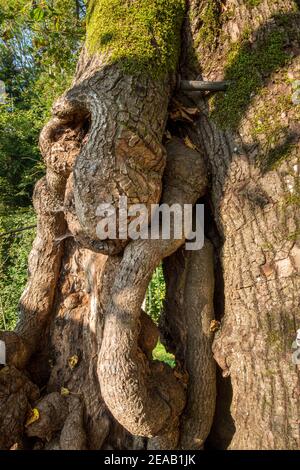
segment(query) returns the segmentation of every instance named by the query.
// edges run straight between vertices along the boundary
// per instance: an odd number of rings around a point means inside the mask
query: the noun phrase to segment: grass
[[[172,354],[167,352],[166,349],[163,344],[159,341],[156,347],[153,351],[153,359],[167,364],[171,367],[174,368],[176,365],[175,356]]]

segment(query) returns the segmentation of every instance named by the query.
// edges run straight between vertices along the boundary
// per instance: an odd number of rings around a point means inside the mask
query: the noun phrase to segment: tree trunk
[[[292,105],[292,83],[299,66],[299,13],[295,1],[247,0],[208,1],[190,0],[183,25],[185,1],[167,0],[163,2],[94,0],[89,3],[87,37],[72,86],[53,106],[53,117],[41,133],[41,149],[47,168],[46,177],[38,183],[33,197],[38,218],[38,232],[29,261],[29,281],[20,303],[20,319],[15,332],[0,334],[7,351],[7,366],[0,370],[0,448],[7,449],[16,444],[31,449],[201,449],[205,445],[215,448],[248,449],[299,449],[299,366],[292,363],[292,347],[299,321],[299,301],[295,293],[299,287],[300,250],[299,243],[299,164],[297,154],[299,143],[299,105]],[[103,219],[98,209],[101,204],[111,204],[120,215],[120,196],[127,196],[129,208],[135,204],[176,203],[180,206],[204,201],[207,209],[205,247],[196,253],[184,250],[184,238],[178,240],[172,232],[170,240],[131,240],[124,225],[116,240],[100,239],[98,229]],[[141,308],[152,273],[163,259],[168,292],[159,330]],[[182,80],[228,80],[232,83],[226,94],[216,95],[179,91],[177,75],[181,34],[182,48],[179,66]],[[152,360],[152,352],[160,335],[176,356],[176,369]],[[216,392],[216,366],[212,351],[219,366]]]
[[[153,448],[176,448],[179,443],[179,419],[186,402],[184,372],[152,360],[152,352],[158,340],[157,328],[141,309],[151,275],[162,259],[172,254],[184,243],[184,239],[132,241],[126,235],[113,240],[99,239],[97,228],[103,217],[97,212],[100,204],[112,204],[120,213],[119,196],[127,196],[129,209],[135,203],[145,204],[147,208],[161,200],[168,204],[194,204],[199,196],[203,195],[207,187],[206,167],[201,156],[178,139],[167,140],[164,136],[171,94],[175,86],[175,74],[179,56],[180,32],[185,6],[183,1],[177,0],[151,6],[146,2],[118,2],[117,12],[108,1],[90,2],[88,18],[87,39],[81,55],[73,85],[54,105],[52,118],[41,133],[40,146],[47,168],[46,177],[37,184],[34,197],[35,206],[38,216],[38,233],[29,262],[30,279],[20,303],[21,315],[15,332],[0,335],[6,344],[8,366],[1,371],[3,386],[2,414],[11,425],[2,428],[1,447],[8,448],[17,443],[21,446],[50,449]],[[10,410],[5,409],[5,399],[13,391],[15,399]],[[40,398],[36,402],[37,389],[29,380],[40,386]],[[28,442],[23,440],[24,424],[26,435],[32,439]],[[129,49],[124,50],[124,33]],[[136,21],[136,30],[132,27],[131,20]],[[210,351],[210,365],[214,361]],[[214,384],[213,374],[208,378]]]
[[[190,13],[185,29],[185,40],[189,45],[182,67],[182,79],[232,80],[231,87],[225,95],[216,97],[190,94],[188,103],[199,106],[201,114],[195,129],[186,129],[190,139],[206,153],[211,174],[211,205],[222,247],[216,247],[222,268],[224,290],[218,286],[216,315],[222,319],[222,326],[215,339],[213,351],[223,375],[218,384],[217,410],[209,444],[215,448],[246,449],[298,449],[300,444],[299,435],[299,366],[292,363],[292,345],[299,327],[299,272],[300,266],[299,219],[299,106],[292,102],[293,84],[299,71],[299,32],[300,18],[298,6],[294,1],[264,1],[255,2],[236,0],[210,2],[191,0]]]

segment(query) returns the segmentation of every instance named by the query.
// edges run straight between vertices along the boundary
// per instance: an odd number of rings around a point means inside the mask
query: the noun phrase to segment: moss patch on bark
[[[226,94],[217,97],[214,102],[212,117],[223,127],[237,129],[252,99],[264,85],[265,78],[268,77],[279,68],[284,66],[289,59],[288,53],[284,50],[285,40],[285,35],[280,31],[272,31],[264,41],[258,41],[255,49],[247,39],[241,44],[237,43],[233,44],[228,56],[225,74],[225,80],[232,80],[232,85]]]
[[[252,7],[253,7],[257,6],[261,4],[263,0],[246,0],[246,2],[247,6]]]
[[[288,65],[298,52],[294,46],[300,42],[299,25],[300,16],[298,12],[274,15],[269,22],[264,25],[257,31],[245,30],[242,40],[231,44],[227,57],[224,72],[224,79],[233,82],[228,91],[213,98],[212,103],[212,117],[220,127],[238,130],[242,120],[253,100],[267,84],[274,74]]]
[[[87,20],[87,49],[91,54],[104,52],[108,52],[109,62],[120,62],[127,73],[134,74],[140,72],[146,72],[155,78],[176,69],[180,50],[181,27],[185,12],[186,4],[185,0],[131,0],[92,0],[89,5]]]
[[[196,39],[196,46],[200,44],[213,48],[216,43],[219,33],[221,26],[221,2],[218,0],[208,0],[205,6],[203,11],[200,15],[200,19],[202,23],[199,33]]]

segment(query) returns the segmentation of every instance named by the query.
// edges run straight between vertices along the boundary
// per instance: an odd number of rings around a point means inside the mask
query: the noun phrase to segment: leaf
[[[9,374],[10,369],[9,366],[5,366],[0,370],[0,374],[3,375]]]
[[[220,322],[216,320],[212,320],[210,324],[210,331],[212,332],[216,332],[220,329],[221,325],[221,323]]]
[[[189,137],[186,136],[184,139],[184,142],[186,146],[194,150],[197,150],[197,147],[193,144],[189,138]]]
[[[70,368],[73,369],[75,368],[79,361],[79,359],[77,355],[73,355],[73,356],[69,358],[68,363]]]
[[[38,409],[36,408],[34,408],[29,411],[27,419],[25,425],[25,427],[29,427],[32,424],[40,419],[40,414]]]
[[[16,443],[14,444],[10,447],[10,451],[15,451],[19,449],[19,445],[20,444]]]
[[[70,394],[70,392],[67,388],[63,387],[61,388],[61,392],[60,392],[62,396],[69,396]]]
[[[167,130],[165,134],[166,139],[169,141],[173,138],[172,137],[171,133]]]
[[[192,123],[193,123],[196,118],[198,117],[199,113],[199,109],[197,108],[186,107],[181,103],[178,101],[174,99],[172,102],[172,107],[170,112],[170,116],[171,120],[176,121],[180,120],[182,121],[186,121]]]

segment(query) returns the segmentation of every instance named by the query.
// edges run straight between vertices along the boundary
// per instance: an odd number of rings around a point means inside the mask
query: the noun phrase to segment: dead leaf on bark
[[[60,392],[62,396],[69,396],[70,394],[70,392],[67,388],[63,387],[61,388],[61,392]]]
[[[193,123],[198,116],[199,114],[199,110],[198,108],[186,107],[181,103],[178,101],[174,99],[172,102],[170,113],[170,119],[173,121],[186,121],[192,123]]]
[[[197,147],[196,148],[196,144],[195,146],[187,135],[184,139],[184,142],[186,146],[194,150],[195,150],[199,151]]]
[[[27,419],[25,425],[25,427],[29,427],[32,424],[40,419],[40,414],[38,409],[36,408],[34,408],[29,411]]]
[[[167,130],[165,133],[165,137],[167,141],[168,141],[172,140],[172,136],[170,132]]]
[[[221,323],[220,322],[216,320],[212,320],[211,324],[210,325],[210,331],[212,332],[216,332],[220,329],[221,325]]]
[[[69,358],[68,363],[70,368],[73,369],[75,368],[79,361],[79,359],[77,355],[73,355],[73,356]]]
[[[8,450],[13,451],[19,450],[19,444],[18,443],[14,443],[16,444],[12,445],[10,449]]]
[[[271,276],[275,272],[275,268],[273,264],[271,263],[267,263],[262,266],[261,265],[261,270],[262,274],[263,274],[267,277]]]

